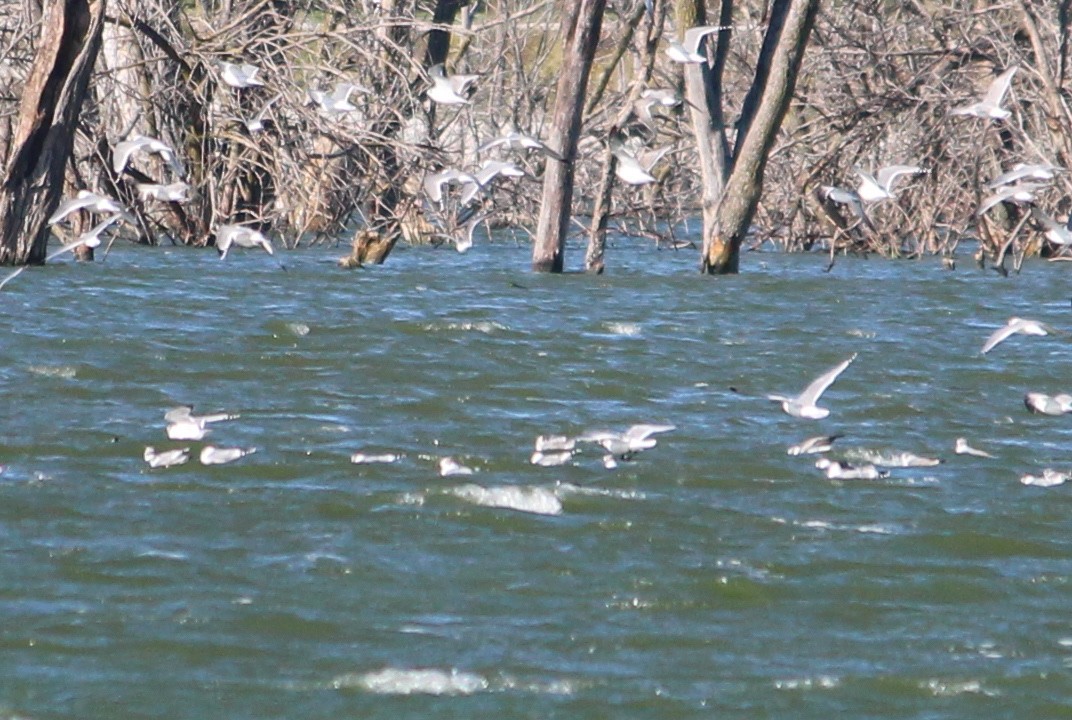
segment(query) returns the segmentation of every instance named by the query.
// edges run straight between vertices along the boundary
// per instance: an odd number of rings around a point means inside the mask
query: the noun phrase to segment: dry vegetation
[[[412,242],[440,242],[459,233],[457,217],[428,203],[420,184],[427,173],[446,167],[473,169],[498,150],[478,155],[477,146],[509,127],[540,137],[557,77],[560,0],[484,0],[458,12],[449,26],[434,23],[435,0],[361,0],[353,2],[274,0],[208,0],[177,4],[160,0],[110,0],[103,47],[82,116],[65,195],[85,187],[118,198],[137,216],[137,241],[209,245],[219,223],[254,223],[287,246],[355,238],[371,259],[383,258],[397,236]],[[1072,120],[1068,87],[1070,0],[1013,0],[1002,3],[864,0],[828,0],[821,10],[790,111],[770,161],[752,243],[793,251],[821,247],[898,256],[949,254],[963,237],[980,237],[981,255],[992,259],[1054,252],[1018,206],[1002,204],[979,220],[974,216],[988,180],[1018,162],[1072,164]],[[612,126],[645,147],[668,149],[653,171],[658,184],[614,190],[611,230],[674,246],[696,229],[700,191],[691,126],[681,109],[658,110],[650,123],[624,112],[643,86],[681,89],[681,70],[661,52],[673,29],[671,8],[657,0],[654,27],[639,0],[616,0],[608,11],[586,111],[574,203],[577,230],[596,205]],[[0,160],[7,160],[11,124],[40,29],[34,0],[0,0]],[[855,186],[854,165],[873,170],[892,163],[918,164],[930,171],[902,182],[898,199],[871,206],[872,231],[840,207],[822,203],[816,192],[821,185]],[[160,138],[176,148],[193,192],[187,203],[143,202],[134,183],[172,180],[165,163],[141,156],[121,175],[112,170],[111,149],[134,132]],[[537,210],[543,155],[533,152],[519,159],[531,177],[499,182],[482,209],[488,222],[526,241]],[[724,106],[739,108],[762,40],[763,2],[738,1]],[[435,106],[424,94],[436,40],[449,39],[448,69],[481,76],[468,106]],[[949,109],[977,97],[998,71],[1019,65],[1006,105],[1013,113],[1005,122],[948,115]],[[339,81],[368,88],[351,96],[355,111],[330,115],[307,103],[307,89],[330,89]],[[237,91],[220,82],[220,60],[259,65],[266,86]],[[1061,174],[1037,196],[1039,206],[1062,220],[1069,213],[1069,175]],[[275,98],[264,113],[264,129],[252,132],[245,124]]]

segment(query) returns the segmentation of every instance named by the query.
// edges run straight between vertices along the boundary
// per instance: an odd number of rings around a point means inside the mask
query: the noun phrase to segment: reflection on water
[[[1071,693],[1072,631],[1066,620],[1072,559],[1067,488],[1024,487],[1019,475],[1067,468],[1072,430],[1065,418],[1030,415],[1021,404],[1024,393],[1072,391],[1068,337],[1013,337],[982,357],[984,338],[1014,314],[1072,330],[1062,267],[1039,263],[1008,279],[969,269],[947,274],[938,263],[841,260],[829,275],[820,256],[747,255],[742,276],[712,280],[695,274],[695,255],[627,246],[612,250],[605,276],[532,276],[524,248],[478,246],[468,254],[400,249],[384,267],[345,273],[332,265],[336,250],[289,253],[287,274],[259,255],[127,248],[94,265],[33,268],[3,290],[0,529],[3,535],[0,655],[0,707],[5,715],[33,717],[204,716],[310,717],[678,717],[705,716],[882,717],[1046,716]],[[636,423],[672,423],[657,445],[605,469],[602,449],[589,443],[561,467],[530,464],[535,436],[625,429]],[[936,467],[894,467],[884,480],[832,482],[786,447],[809,436],[836,433],[836,457],[938,457]],[[860,356],[822,398],[832,415],[818,422],[790,418],[764,396],[798,389],[853,352]],[[169,442],[164,435],[164,410],[182,403],[240,414],[203,441]],[[259,450],[230,465],[204,466],[195,460],[204,443]],[[151,470],[142,458],[145,446],[192,448],[190,463]],[[439,459],[449,456],[475,471],[464,478],[440,476]],[[958,436],[995,458],[954,455]],[[357,453],[397,456],[393,462],[351,463]]]

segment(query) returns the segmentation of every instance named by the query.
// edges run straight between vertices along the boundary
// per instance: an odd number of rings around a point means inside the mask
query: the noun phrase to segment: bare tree
[[[75,130],[101,40],[106,0],[54,0],[44,12],[40,44],[23,92],[18,119],[11,142],[12,148],[0,187],[0,264],[43,263],[48,240],[48,218],[57,206],[62,191],[64,170],[71,154]]]
[[[542,199],[533,254],[533,270],[537,272],[563,272],[565,242],[572,213],[574,167],[584,105],[584,98],[593,59],[600,35],[606,0],[567,0],[562,23],[562,66],[557,89],[549,143],[562,159],[548,164],[544,177]]]

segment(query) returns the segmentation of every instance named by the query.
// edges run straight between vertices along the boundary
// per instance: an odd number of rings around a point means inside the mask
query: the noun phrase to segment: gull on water
[[[440,458],[438,462],[438,468],[440,476],[469,475],[474,474],[474,469],[464,465],[453,458],[448,456]]]
[[[189,447],[157,452],[153,446],[148,446],[144,449],[143,458],[149,464],[150,468],[166,468],[183,464],[189,461]]]
[[[577,437],[576,441],[600,444],[610,455],[624,459],[639,451],[655,447],[657,442],[653,435],[672,431],[676,429],[675,425],[661,424],[635,424],[622,433],[605,430],[588,431]]]
[[[917,174],[926,172],[922,167],[909,165],[894,165],[881,168],[875,177],[858,166],[854,168],[854,172],[862,179],[857,191],[859,198],[864,202],[875,202],[888,199],[894,199],[893,185],[897,179],[903,175]]]
[[[817,454],[827,452],[831,450],[834,442],[843,436],[843,434],[836,434],[811,437],[791,446],[787,450],[787,455]]]
[[[368,454],[362,452],[358,452],[351,455],[350,460],[351,464],[387,464],[397,462],[402,456],[394,453]]]
[[[1012,79],[1018,68],[1014,64],[991,82],[982,98],[978,101],[968,105],[957,107],[949,112],[953,115],[966,115],[985,118],[1004,119],[1010,116],[1011,112],[1001,107],[1002,102],[1010,87]]]
[[[183,203],[188,201],[188,193],[190,189],[190,185],[182,181],[177,181],[169,184],[139,183],[135,184],[140,199],[144,202],[150,199],[165,202],[172,202]]]
[[[178,440],[200,440],[210,433],[206,426],[206,424],[239,418],[238,414],[219,413],[197,416],[192,414],[192,406],[185,405],[168,410],[163,417],[167,423],[166,432],[169,439]]]
[[[1058,172],[1062,172],[1063,168],[1048,163],[1038,164],[1032,164],[1016,163],[1012,169],[998,176],[988,183],[987,187],[993,189],[1025,179],[1032,180],[1052,180]]]
[[[1037,476],[1029,474],[1022,475],[1019,480],[1023,485],[1043,487],[1052,487],[1062,485],[1072,478],[1072,474],[1047,468],[1043,470],[1041,476]]]
[[[471,84],[478,79],[479,75],[447,75],[442,63],[438,63],[428,68],[428,74],[433,84],[427,91],[428,97],[438,104],[452,105],[469,104],[466,92]]]
[[[113,169],[116,174],[122,174],[129,163],[131,157],[134,153],[141,152],[160,155],[170,166],[177,176],[181,177],[184,172],[172,147],[160,140],[139,134],[134,136],[129,140],[123,141],[116,144],[113,150]]]
[[[222,81],[233,88],[242,89],[265,85],[257,76],[261,68],[248,64],[236,64],[224,61],[220,61],[219,65]]]
[[[967,455],[984,458],[993,458],[993,455],[985,451],[974,448],[969,445],[966,438],[961,437],[956,439],[954,449],[955,454],[962,455]]]
[[[49,225],[56,224],[70,214],[79,210],[84,210],[94,213],[117,213],[125,215],[126,211],[124,207],[111,198],[97,194],[87,190],[80,190],[74,198],[62,201],[48,220]]]
[[[839,364],[820,376],[810,383],[800,395],[793,397],[772,394],[767,396],[772,401],[780,402],[784,411],[791,416],[808,419],[819,419],[827,417],[830,411],[825,408],[818,407],[816,404],[823,393],[856,358],[858,354],[854,353],[851,357]]]
[[[828,479],[854,480],[858,479],[871,480],[889,477],[889,471],[880,471],[873,464],[869,464],[857,466],[824,458],[820,458],[815,464],[816,468],[823,470]]]
[[[230,463],[256,452],[256,448],[240,448],[234,447],[222,448],[211,445],[205,445],[201,451],[199,456],[200,462],[204,465],[214,465]]]
[[[981,350],[980,354],[985,354],[1008,338],[1015,334],[1039,336],[1045,336],[1053,332],[1051,328],[1037,321],[1012,316],[1004,325],[989,336]]]
[[[1053,416],[1059,416],[1072,412],[1072,395],[1062,393],[1052,396],[1037,392],[1028,392],[1024,398],[1024,405],[1031,413]]]
[[[728,26],[696,26],[685,31],[683,39],[680,43],[676,39],[671,38],[665,51],[669,58],[676,63],[687,64],[697,64],[707,62],[707,58],[699,53],[700,44],[708,35],[726,29],[732,29]]]
[[[1011,202],[1019,204],[1028,204],[1034,202],[1036,192],[1045,186],[1040,183],[1028,183],[1003,186],[994,193],[984,198],[976,212],[976,216],[979,217],[986,213],[989,209],[1002,202]]]
[[[248,131],[251,135],[264,129],[264,121],[271,106],[281,98],[283,94],[277,94],[266,102],[258,112],[250,118],[242,120]]]
[[[544,467],[552,467],[567,465],[573,457],[573,451],[569,450],[544,451],[535,450],[530,457],[530,463],[536,465]]]

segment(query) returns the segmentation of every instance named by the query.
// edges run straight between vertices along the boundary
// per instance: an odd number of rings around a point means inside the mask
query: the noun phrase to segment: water
[[[1067,337],[1014,337],[983,358],[977,353],[987,335],[1013,314],[1072,328],[1064,267],[1039,263],[1006,280],[968,266],[949,274],[932,263],[843,260],[827,275],[820,256],[747,255],[742,276],[714,280],[697,276],[695,253],[612,248],[605,277],[531,275],[525,248],[479,246],[470,254],[400,248],[384,267],[348,272],[331,267],[338,250],[289,253],[286,274],[261,253],[237,253],[222,264],[208,251],[120,248],[103,263],[31,268],[3,291],[0,428],[0,717],[338,718],[1052,717],[1072,707],[1072,554],[1069,489],[1024,487],[1019,474],[1069,466],[1069,419],[1031,416],[1021,406],[1025,391],[1071,391]],[[216,425],[212,442],[260,448],[234,465],[149,470],[140,457],[146,444],[168,449],[162,413],[178,403],[241,413],[241,419]],[[563,469],[528,464],[535,436],[642,422],[673,423],[656,447],[608,472],[591,448]],[[786,445],[822,432],[845,432],[840,447],[906,451],[946,458],[940,467],[894,471],[886,481],[826,481],[807,458],[786,456]],[[794,392],[854,351],[860,356],[822,399],[833,414],[822,422],[792,419],[762,397],[767,392]],[[435,462],[448,454],[477,470],[472,476],[438,477]],[[958,435],[998,456],[992,461],[952,455]],[[394,464],[350,465],[356,451],[402,453]]]

